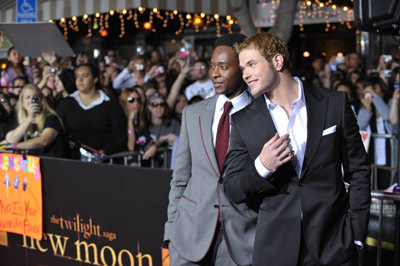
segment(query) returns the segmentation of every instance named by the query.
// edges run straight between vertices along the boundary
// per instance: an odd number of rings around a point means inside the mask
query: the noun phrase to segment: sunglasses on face
[[[164,108],[165,107],[165,103],[164,102],[160,103],[153,102],[152,104],[151,102],[151,106],[155,108],[159,107]]]
[[[126,99],[128,100],[127,101],[130,103],[139,102],[137,103],[141,104],[141,99],[140,98],[130,97]]]

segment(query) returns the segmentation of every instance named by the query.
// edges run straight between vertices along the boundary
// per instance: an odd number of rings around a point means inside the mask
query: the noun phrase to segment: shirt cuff
[[[364,247],[364,243],[358,240],[354,240],[354,243],[360,247],[360,249],[363,249]]]
[[[266,178],[272,175],[275,171],[268,170],[262,163],[260,159],[260,156],[258,156],[255,161],[255,167],[258,173],[261,177]]]

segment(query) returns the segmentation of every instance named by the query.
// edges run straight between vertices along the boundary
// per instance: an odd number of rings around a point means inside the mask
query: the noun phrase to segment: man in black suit
[[[224,177],[224,185],[227,196],[235,203],[239,203],[254,195],[261,195],[263,199],[259,209],[253,260],[253,265],[267,266],[324,265],[334,266],[341,265],[357,265],[358,249],[363,247],[368,223],[370,203],[370,166],[361,139],[356,121],[345,94],[312,87],[291,76],[289,54],[286,44],[273,34],[262,32],[249,37],[237,47],[243,78],[249,86],[253,95],[259,97],[244,109],[232,116],[230,151],[227,160],[228,167]],[[350,184],[347,192],[343,180]]]

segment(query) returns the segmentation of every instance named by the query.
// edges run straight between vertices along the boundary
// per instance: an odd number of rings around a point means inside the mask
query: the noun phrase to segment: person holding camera
[[[365,78],[361,78],[356,82],[357,90],[359,91],[363,90],[363,95],[361,99],[361,107],[357,116],[357,122],[361,130],[365,130],[373,133],[384,134],[393,134],[394,132],[393,127],[389,120],[390,108],[392,100],[390,98],[390,91],[388,87],[382,79],[376,76],[375,77]],[[377,165],[386,166],[390,166],[390,154],[389,143],[387,139],[377,137],[371,139],[368,152],[371,161]],[[377,169],[378,173],[378,178],[377,189],[385,189],[390,186],[390,172],[381,169]]]
[[[149,73],[146,72],[146,60],[144,55],[137,54],[131,59],[126,68],[124,68],[122,72],[117,76],[113,82],[113,88],[119,90],[123,90],[127,88],[130,88],[136,85],[142,85],[149,80]]]
[[[7,144],[6,149],[11,149],[15,151],[20,150],[25,150],[27,154],[34,155],[40,155],[64,158],[64,144],[63,139],[64,129],[63,124],[61,119],[51,107],[47,103],[38,87],[32,84],[28,84],[23,87],[19,97],[19,103],[17,109],[18,126],[14,129],[7,133],[6,138]]]
[[[167,82],[167,71],[164,65],[154,65],[150,68],[149,75],[149,79],[154,81],[157,85],[157,91],[163,95],[166,96],[169,94],[170,88],[172,84],[166,84],[171,82]]]

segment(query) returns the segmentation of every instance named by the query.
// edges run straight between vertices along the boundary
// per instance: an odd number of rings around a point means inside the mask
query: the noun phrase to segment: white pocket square
[[[336,132],[337,125],[335,125],[333,126],[328,128],[324,130],[323,131],[322,136],[323,136],[334,133],[335,132]]]

